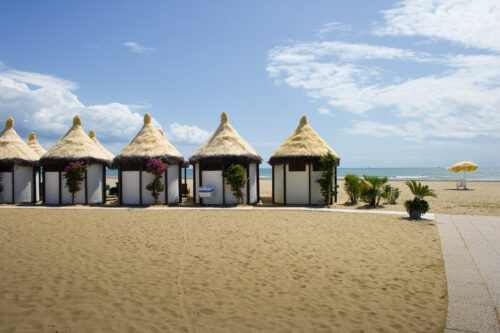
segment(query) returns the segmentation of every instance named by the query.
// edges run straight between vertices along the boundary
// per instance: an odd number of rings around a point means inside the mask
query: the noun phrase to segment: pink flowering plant
[[[158,200],[161,192],[163,192],[165,187],[161,180],[162,176],[166,172],[168,165],[160,160],[159,158],[153,158],[148,161],[147,166],[147,172],[153,174],[154,178],[153,182],[152,182],[145,187],[150,192],[154,199],[154,204],[158,204]]]
[[[81,184],[84,179],[88,166],[83,162],[70,162],[64,169],[64,178],[67,180],[65,185],[68,189],[72,196],[72,203],[74,206],[74,199],[77,192],[81,190]]]

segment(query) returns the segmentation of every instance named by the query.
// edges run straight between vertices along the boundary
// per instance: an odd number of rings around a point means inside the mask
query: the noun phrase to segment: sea
[[[347,174],[354,174],[360,177],[364,175],[387,177],[391,180],[455,180],[463,177],[462,173],[459,174],[447,171],[446,168],[440,168],[434,167],[436,168],[338,168],[338,178],[341,179]],[[467,180],[486,181],[500,181],[500,168],[486,167],[480,167],[475,171],[466,173]],[[260,179],[272,179],[272,169],[261,167],[260,170]],[[118,173],[117,170],[108,170],[106,175],[113,177],[113,176],[117,177]],[[187,178],[192,178],[192,169],[187,169],[186,174]]]

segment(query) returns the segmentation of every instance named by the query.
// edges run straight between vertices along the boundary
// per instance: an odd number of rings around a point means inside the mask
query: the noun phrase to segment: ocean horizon
[[[428,180],[455,180],[461,178],[463,178],[461,173],[459,174],[448,171],[444,168],[433,167],[435,168],[338,168],[338,178],[343,179],[346,174],[355,174],[361,177],[364,175],[374,176],[387,177],[391,180],[419,180],[423,181]],[[466,173],[466,178],[469,180],[482,181],[500,181],[500,168],[485,167],[483,168],[479,168],[475,171]],[[272,168],[264,168],[260,167],[260,179],[272,179]],[[118,177],[118,170],[108,169],[106,174],[111,177]],[[190,179],[192,178],[192,169],[187,169],[186,177]],[[182,176],[184,177],[184,171]]]

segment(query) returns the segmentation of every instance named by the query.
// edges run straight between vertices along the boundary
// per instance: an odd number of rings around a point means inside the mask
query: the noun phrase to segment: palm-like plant
[[[437,195],[434,190],[430,189],[427,185],[423,185],[413,180],[405,182],[414,196],[414,199],[405,201],[405,206],[411,218],[418,219],[429,210],[429,204],[423,199],[426,197],[433,197],[437,198]]]
[[[387,183],[388,179],[387,177],[383,177],[371,176],[363,175],[363,184],[361,194],[362,199],[366,202],[371,206],[378,205],[384,193],[384,185]]]
[[[404,182],[409,188],[412,193],[415,196],[414,200],[421,200],[426,197],[433,197],[437,198],[437,195],[434,190],[430,189],[427,185],[422,185],[419,181],[419,183],[413,180],[409,181]]]

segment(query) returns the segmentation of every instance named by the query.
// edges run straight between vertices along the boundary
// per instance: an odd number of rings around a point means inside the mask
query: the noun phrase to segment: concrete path
[[[448,312],[445,333],[460,332],[493,332],[500,333],[500,217],[446,215],[436,214],[436,219],[441,241],[448,286]]]

